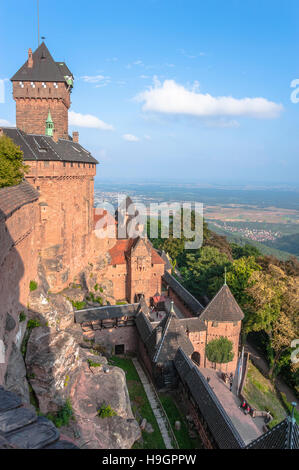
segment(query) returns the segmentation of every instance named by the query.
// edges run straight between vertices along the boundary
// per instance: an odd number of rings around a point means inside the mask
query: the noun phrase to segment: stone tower
[[[73,138],[68,134],[68,112],[73,81],[72,74],[64,63],[55,61],[43,42],[33,54],[30,48],[27,61],[12,78],[14,98],[16,102],[16,128],[3,128],[2,131],[14,141],[22,150],[24,159],[29,170],[25,177],[30,184],[35,187],[39,194],[39,207],[37,247],[47,280],[52,292],[59,291],[70,284],[92,257],[94,221],[93,205],[94,201],[94,179],[97,161],[90,153],[80,145],[78,132],[73,133]]]
[[[68,112],[71,103],[70,96],[73,85],[73,78],[72,74],[64,62],[55,62],[44,42],[43,42],[33,54],[30,48],[28,54],[28,59],[25,63],[11,79],[13,86],[13,96],[16,103],[16,124],[19,129],[30,134],[45,134],[47,117],[50,112],[54,125],[54,139],[63,138],[68,140]]]

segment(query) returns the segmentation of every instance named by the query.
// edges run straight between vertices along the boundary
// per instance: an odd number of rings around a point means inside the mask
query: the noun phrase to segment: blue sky
[[[299,165],[299,105],[291,102],[291,82],[299,76],[299,4],[294,0],[225,0],[140,0],[99,2],[94,0],[68,2],[64,0],[40,1],[40,29],[47,45],[55,60],[65,60],[75,77],[71,111],[71,130],[79,130],[81,143],[92,152],[99,161],[97,180],[110,179],[226,183],[298,183]],[[0,79],[8,79],[26,61],[28,47],[37,48],[36,0],[8,2],[1,6],[0,53]],[[5,102],[0,104],[0,124],[15,123],[15,107],[12,99],[10,82],[5,80]]]

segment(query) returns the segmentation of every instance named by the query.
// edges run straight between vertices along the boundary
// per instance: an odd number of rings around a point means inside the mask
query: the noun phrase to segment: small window
[[[237,326],[238,324],[239,323],[235,321],[234,323],[233,321],[233,326]]]
[[[49,161],[44,161],[44,167],[47,168],[49,167]]]
[[[80,163],[78,163],[78,167],[80,167]]]
[[[219,322],[216,321],[212,322],[212,327],[218,327],[218,323]]]
[[[66,162],[63,162],[63,166],[66,167]]]
[[[115,355],[123,355],[125,351],[125,348],[124,344],[120,344],[122,345],[115,345]]]
[[[71,162],[71,167],[73,167],[73,162]]]

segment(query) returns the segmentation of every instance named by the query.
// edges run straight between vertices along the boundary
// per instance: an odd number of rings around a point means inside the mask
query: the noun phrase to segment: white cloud
[[[122,136],[124,140],[131,142],[138,142],[140,139],[134,135],[130,134],[125,134]]]
[[[199,85],[196,81],[190,90],[172,80],[166,80],[162,83],[154,76],[154,86],[137,95],[135,99],[143,104],[142,110],[168,114],[185,115],[202,117],[213,116],[244,116],[258,118],[277,118],[284,107],[281,105],[261,97],[253,98],[247,98],[238,99],[231,96],[226,96],[214,97],[209,94],[203,94],[199,92]]]
[[[0,126],[7,127],[15,127],[15,124],[14,124],[9,121],[5,119],[0,118]]]
[[[110,77],[102,75],[97,75],[91,76],[85,75],[87,76],[82,76],[81,79],[86,82],[95,84],[100,82],[102,87],[104,82],[105,85],[106,84],[110,82]]]
[[[69,111],[69,124],[72,126],[82,127],[89,128],[94,128],[102,130],[114,130],[113,126],[104,122],[97,117],[89,114],[83,114],[77,113],[73,111]]]

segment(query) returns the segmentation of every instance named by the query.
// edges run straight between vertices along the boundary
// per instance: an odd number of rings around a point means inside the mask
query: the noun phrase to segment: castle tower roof
[[[44,82],[67,82],[68,85],[72,85],[73,78],[72,74],[64,62],[55,62],[44,42],[43,41],[33,54],[30,50],[28,59],[18,71],[14,75],[11,79],[11,81],[21,81]]]
[[[244,318],[244,314],[236,301],[229,288],[225,283],[222,287],[200,315],[200,319],[209,321],[230,322],[240,321]]]
[[[299,427],[293,417],[289,416],[286,419],[279,423],[274,427],[270,430],[252,442],[246,447],[249,449],[299,449]]]

